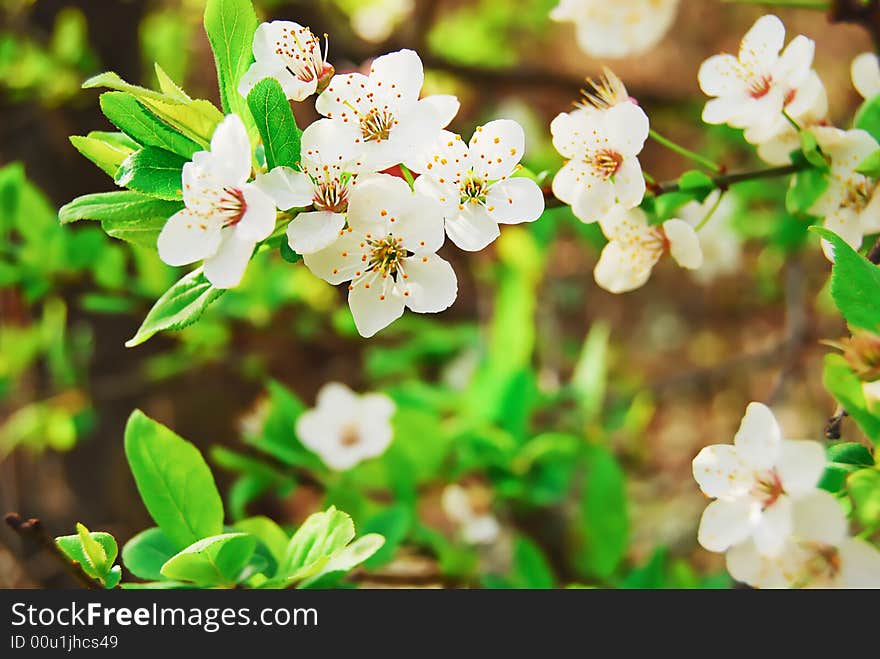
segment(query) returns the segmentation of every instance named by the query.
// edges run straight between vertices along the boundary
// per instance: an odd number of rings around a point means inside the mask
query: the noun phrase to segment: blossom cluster
[[[711,124],[724,124],[743,130],[745,139],[757,147],[758,156],[771,165],[785,165],[791,163],[791,153],[799,150],[802,132],[812,134],[829,165],[828,187],[809,209],[810,214],[824,218],[824,225],[857,249],[866,235],[880,231],[880,215],[875,197],[878,182],[856,171],[862,161],[880,147],[874,137],[862,129],[844,130],[831,125],[827,92],[813,66],[815,43],[801,34],[785,45],[785,26],[775,15],[765,15],[758,20],[742,39],[737,55],[723,54],[712,56],[702,64],[698,76],[701,89],[711,98],[704,107],[703,120]],[[852,67],[852,79],[857,90],[868,100],[880,92],[880,69],[875,55],[867,53],[855,58]],[[827,257],[834,259],[830,244],[823,244]]]
[[[749,405],[732,445],[714,445],[703,448],[693,461],[694,477],[705,495],[714,499],[703,513],[698,532],[698,542],[709,551],[726,553],[727,568],[733,578],[754,587],[766,588],[807,587],[828,588],[832,587],[859,588],[880,586],[880,551],[867,542],[849,535],[846,516],[835,496],[818,487],[826,465],[824,447],[817,442],[785,439],[773,414],[765,405],[753,402]]]
[[[276,78],[290,102],[301,102],[318,93],[314,107],[322,117],[302,131],[300,167],[277,166],[268,171],[257,162],[241,117],[230,113],[215,131],[210,150],[196,153],[183,170],[184,209],[168,220],[158,240],[160,258],[174,266],[203,261],[205,277],[219,289],[238,285],[256,246],[283,228],[290,247],[314,274],[332,284],[348,284],[349,304],[360,335],[370,337],[400,317],[406,308],[421,314],[445,311],[457,298],[457,279],[450,263],[436,254],[447,237],[462,250],[480,251],[500,236],[499,225],[534,221],[544,212],[543,192],[533,180],[517,175],[525,148],[524,130],[513,120],[495,120],[477,128],[468,142],[446,129],[459,110],[459,100],[446,94],[421,97],[424,75],[421,59],[413,50],[402,50],[375,58],[366,74],[358,72],[336,74],[309,28],[293,22],[275,21],[258,26],[253,43],[254,62],[238,84],[244,96],[263,78]]]

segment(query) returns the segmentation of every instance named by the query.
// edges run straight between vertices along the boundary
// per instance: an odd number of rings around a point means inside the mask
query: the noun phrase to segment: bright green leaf
[[[182,167],[188,160],[183,157],[166,150],[154,147],[144,147],[130,154],[121,164],[117,172],[115,181],[118,185],[162,199],[171,200],[182,200]]]
[[[100,105],[103,112],[111,122],[126,134],[142,145],[157,147],[177,154],[190,160],[193,154],[202,149],[200,145],[171,127],[148,110],[131,93],[112,91],[101,94]]]
[[[186,547],[205,537],[219,534],[223,527],[223,504],[209,468],[198,449],[169,429],[136,410],[129,418],[125,431],[125,453],[142,499],[151,516],[169,539],[179,548]]]
[[[279,83],[274,78],[265,78],[252,89],[248,96],[247,101],[263,142],[267,166],[270,170],[277,166],[285,166],[298,169],[300,160],[300,140],[301,132],[297,125],[289,103]]]
[[[314,514],[307,518],[291,539],[286,549],[285,556],[278,573],[279,578],[290,580],[301,579],[317,574],[334,553],[345,547],[355,536],[354,526],[350,516],[332,506],[325,511]]]
[[[795,174],[786,195],[785,204],[787,211],[793,215],[804,215],[809,214],[811,208],[828,187],[829,181],[827,171],[811,167],[800,171]]]
[[[161,568],[161,574],[168,579],[190,582],[200,586],[231,586],[238,582],[242,572],[253,554],[256,546],[256,538],[246,533],[224,533],[201,539],[190,545],[168,560]]]
[[[114,179],[121,164],[132,154],[133,150],[102,138],[91,136],[70,136],[69,139],[72,145],[85,157]]]
[[[876,179],[880,178],[880,149],[878,149],[863,160],[857,167],[855,171],[865,175]]]
[[[132,538],[123,546],[122,555],[124,566],[133,574],[141,579],[158,581],[164,578],[160,571],[163,564],[178,552],[178,547],[158,526],[144,530]]]
[[[823,238],[831,242],[834,247],[835,262],[833,267],[831,285],[831,293],[837,307],[852,329],[880,330],[880,268],[861,256],[841,238],[829,230],[817,227],[812,229]]]
[[[246,123],[249,116],[247,103],[238,90],[239,81],[253,60],[252,49],[254,36],[258,23],[251,0],[208,0],[204,15],[204,26],[214,54],[222,105],[225,112],[238,114]]]
[[[880,441],[880,418],[870,412],[863,392],[862,383],[851,370],[843,356],[838,354],[826,354],[824,364],[823,383],[826,388],[844,407],[848,413],[859,425],[865,433],[877,445]]]
[[[160,297],[148,313],[142,324],[133,338],[126,342],[126,347],[134,347],[143,343],[160,331],[175,330],[181,329],[197,321],[206,308],[226,290],[214,288],[203,275],[202,269],[198,268],[179,280]]]
[[[236,530],[252,535],[263,543],[278,564],[283,561],[290,538],[274,521],[264,516],[255,516],[236,522],[234,526]]]
[[[855,513],[862,525],[868,528],[874,528],[880,525],[880,471],[873,469],[862,469],[850,475],[847,480],[847,485],[855,506]]]

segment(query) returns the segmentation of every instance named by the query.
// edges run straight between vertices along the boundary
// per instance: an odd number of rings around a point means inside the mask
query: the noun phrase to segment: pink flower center
[[[757,100],[767,95],[771,89],[772,83],[772,76],[766,75],[758,79],[752,80],[749,85],[749,93],[752,98]]]
[[[762,499],[762,509],[765,510],[774,504],[785,491],[780,477],[778,473],[774,468],[768,472],[758,477],[757,482],[758,492]]]
[[[220,198],[219,210],[225,217],[223,225],[225,227],[233,226],[240,222],[247,210],[247,204],[243,192],[237,188],[225,187]]]

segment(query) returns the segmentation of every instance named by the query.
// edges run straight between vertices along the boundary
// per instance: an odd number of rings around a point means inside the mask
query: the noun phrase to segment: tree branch
[[[53,537],[47,533],[40,520],[36,518],[32,518],[25,520],[16,512],[5,514],[4,521],[13,531],[20,536],[25,544],[37,545],[49,551],[56,560],[61,562],[70,575],[84,587],[89,589],[104,590],[103,586],[85,573],[78,562],[70,560],[57,545]]]

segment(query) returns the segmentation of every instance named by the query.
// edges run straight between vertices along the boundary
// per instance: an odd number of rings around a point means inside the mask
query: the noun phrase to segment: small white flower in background
[[[702,202],[692,201],[680,208],[678,214],[682,219],[696,229],[712,211],[711,218],[698,230],[697,235],[703,257],[702,265],[692,272],[693,277],[702,284],[707,284],[718,277],[738,272],[742,258],[742,246],[741,239],[734,230],[731,223],[736,204],[729,192],[718,202],[721,192],[715,190]]]
[[[815,127],[812,131],[823,153],[830,158],[830,174],[828,187],[810,209],[810,214],[824,218],[824,226],[837,234],[856,250],[861,246],[864,235],[880,231],[880,195],[876,194],[877,182],[855,170],[862,161],[880,147],[874,138],[865,131],[857,129],[846,131],[831,127]],[[833,246],[823,239],[823,249],[827,257],[833,261]]]
[[[841,507],[833,495],[822,490],[815,490],[794,503],[792,513],[792,533],[779,553],[773,556],[767,556],[761,553],[752,539],[729,549],[726,556],[727,569],[733,578],[756,588],[880,588],[880,551],[865,541],[847,535],[847,520]]]
[[[362,39],[375,43],[379,43],[389,38],[396,27],[411,14],[414,8],[414,0],[361,0],[350,16],[352,30]]]
[[[757,145],[758,156],[770,165],[783,165],[791,163],[791,153],[800,149],[800,134],[783,115],[760,131],[747,128],[743,136],[751,143]],[[798,89],[796,96],[785,111],[803,131],[829,124],[829,106],[827,93],[818,75],[812,72],[805,83]]]
[[[616,204],[628,209],[639,205],[644,197],[646,187],[638,157],[649,134],[649,120],[643,110],[633,102],[619,102],[611,107],[597,112],[595,108],[580,108],[568,113],[561,113],[550,124],[554,148],[567,160],[552,181],[552,191],[558,199],[571,206],[574,214],[583,222],[595,222],[608,213]]]
[[[318,393],[315,407],[301,414],[296,423],[296,433],[303,445],[317,454],[329,468],[339,471],[350,469],[364,460],[378,456],[385,452],[394,437],[391,421],[396,409],[393,401],[385,394],[371,393],[359,395],[341,383],[327,383]]]
[[[615,294],[635,290],[646,283],[654,266],[667,251],[678,264],[689,269],[699,268],[703,261],[699,240],[692,226],[680,219],[669,219],[661,225],[650,225],[646,214],[641,208],[627,209],[617,205],[606,216],[599,220],[601,229],[609,241],[603,249],[594,271],[595,280],[599,286]]]
[[[498,536],[501,530],[499,522],[490,512],[486,492],[479,491],[472,493],[467,489],[457,484],[452,484],[444,488],[441,500],[442,508],[449,519],[457,524],[462,538],[466,543],[475,545],[492,543]]]
[[[273,199],[248,180],[251,172],[251,147],[247,133],[240,118],[233,114],[226,117],[216,128],[211,141],[210,150],[195,153],[192,161],[185,164],[182,171],[182,191],[185,208],[169,218],[158,237],[157,247],[161,260],[170,265],[177,266],[203,261],[205,277],[217,288],[231,288],[239,283],[257,243],[267,238],[275,228],[276,210]]]
[[[867,52],[859,55],[854,59],[851,65],[851,76],[854,87],[865,100],[869,100],[880,94],[880,61],[875,53]]]
[[[271,77],[278,81],[289,100],[302,101],[318,91],[320,81],[332,75],[332,67],[326,61],[319,42],[310,29],[294,22],[284,21],[273,21],[259,25],[254,35],[253,50],[255,61],[240,79],[238,92],[246,97],[253,87],[264,78]]]
[[[530,179],[511,176],[516,170],[524,151],[525,138],[523,130],[515,121],[503,119],[493,121],[476,129],[469,143],[449,131],[442,131],[434,144],[413,163],[414,170],[422,174],[415,180],[415,189],[438,203],[443,210],[446,234],[460,248],[467,251],[479,251],[500,236],[499,223],[511,224],[535,221],[544,212],[544,198],[540,187]]]
[[[724,54],[712,56],[702,64],[698,76],[701,89],[709,96],[716,97],[706,103],[702,119],[709,124],[727,124],[736,128],[749,128],[752,132],[752,139],[759,142],[772,137],[784,110],[797,99],[799,88],[810,78],[815,45],[813,41],[800,34],[782,51],[785,38],[785,28],[780,19],[773,15],[765,15],[758,20],[742,40],[738,56]]]
[[[783,439],[780,429],[771,411],[765,405],[753,402],[749,404],[733,445],[714,445],[703,448],[693,461],[693,474],[703,493],[716,499],[704,510],[698,533],[698,542],[709,551],[722,552],[751,538],[759,553],[770,556],[780,555],[793,531],[793,503],[815,491],[826,464],[824,448],[818,442]]]
[[[358,332],[365,337],[370,337],[401,316],[405,307],[417,313],[433,313],[443,311],[453,303],[457,295],[457,279],[450,264],[435,254],[444,242],[443,221],[440,209],[434,201],[410,190],[406,182],[399,178],[378,173],[360,182],[350,194],[347,217],[349,226],[340,232],[337,240],[326,248],[303,256],[306,265],[314,274],[334,285],[349,281],[349,304]]]
[[[440,131],[447,126],[458,111],[459,101],[452,95],[435,95],[419,99],[424,78],[422,63],[418,55],[413,50],[401,50],[377,58],[372,62],[369,77],[357,72],[333,76],[327,88],[316,100],[316,111],[334,122],[335,136],[342,151],[355,151],[367,170],[380,171],[401,163],[407,163],[435,140]]]
[[[299,213],[288,225],[286,234],[290,248],[300,254],[312,253],[326,247],[337,239],[345,224],[345,213],[348,207],[349,196],[355,184],[361,164],[352,154],[340,151],[341,144],[334,140],[334,125],[329,120],[320,120],[313,123],[303,131],[301,141],[301,171],[282,166],[276,167],[268,173],[258,178],[257,185],[274,199],[279,209],[286,210],[291,208],[312,206],[314,210]]]
[[[569,21],[575,24],[577,40],[580,47],[585,53],[593,57],[620,58],[645,52],[657,44],[673,23],[680,0],[560,0],[559,4],[551,11],[550,16],[553,20],[562,22]]]

